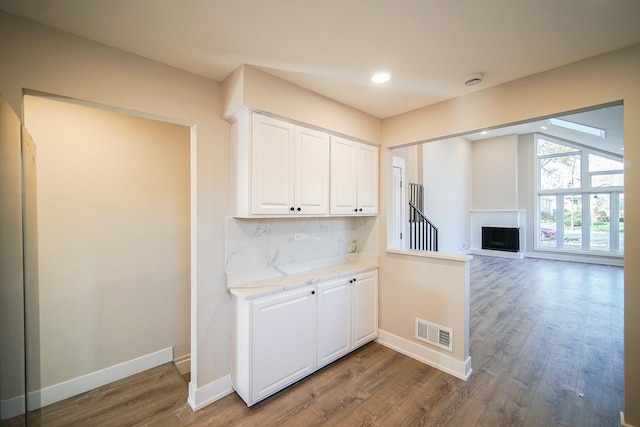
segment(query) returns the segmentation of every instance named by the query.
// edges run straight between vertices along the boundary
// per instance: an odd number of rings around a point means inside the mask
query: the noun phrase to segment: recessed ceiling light
[[[389,73],[382,72],[384,73],[378,73],[372,76],[371,79],[372,82],[378,84],[384,83],[390,80],[391,77]]]
[[[549,129],[545,126],[540,126],[541,129],[545,130]]]

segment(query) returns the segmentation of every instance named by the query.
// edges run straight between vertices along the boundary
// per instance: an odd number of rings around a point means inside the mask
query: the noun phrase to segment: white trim
[[[624,259],[622,256],[618,257],[614,256],[605,256],[583,255],[572,253],[563,253],[555,251],[544,252],[542,251],[533,251],[525,253],[525,257],[544,259],[562,261],[579,262],[584,263],[615,266],[624,266]]]
[[[173,362],[178,369],[181,375],[191,372],[191,358],[189,354],[186,355],[175,359],[174,358]]]
[[[620,411],[620,425],[624,427],[634,427],[634,426],[625,422],[624,412]]]
[[[468,252],[473,255],[480,255],[496,257],[514,259],[524,259],[524,252],[514,252],[502,251],[482,249],[473,249]]]
[[[9,419],[21,415],[25,414],[25,395],[21,395],[13,398],[7,399],[0,401],[0,412],[2,415],[2,420]]]
[[[397,336],[383,330],[379,330],[376,342],[412,358],[463,380],[468,380],[472,373],[471,364],[471,356],[464,361],[457,360],[452,357],[426,347],[422,345]]]
[[[137,358],[57,384],[45,388],[38,391],[28,393],[27,403],[29,411],[36,410],[51,404],[130,376],[169,362],[173,361],[173,349],[170,347]]]
[[[216,380],[198,389],[195,389],[193,381],[189,383],[189,390],[188,403],[193,411],[197,411],[210,404],[234,392],[231,380],[231,375],[229,374]]]

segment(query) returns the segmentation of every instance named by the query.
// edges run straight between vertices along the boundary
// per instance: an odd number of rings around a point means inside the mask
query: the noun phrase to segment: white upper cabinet
[[[295,131],[295,196],[294,201],[295,211],[304,214],[323,215],[329,213],[329,136],[323,132],[296,126]]]
[[[251,206],[252,214],[282,214],[293,213],[295,192],[295,138],[294,125],[267,117],[255,114],[253,121],[252,143]]]
[[[271,216],[287,217],[296,216],[360,215],[376,215],[378,208],[378,148],[339,137],[331,137],[329,133],[305,127],[262,114],[247,111],[238,116],[232,126],[232,176],[234,201],[233,206],[234,216],[243,218]]]
[[[235,193],[235,216],[244,217],[271,215],[283,216],[304,215],[322,216],[329,214],[329,134],[309,129],[267,116],[249,113],[236,121],[232,127]]]
[[[331,204],[330,213],[336,215],[375,215],[378,211],[378,148],[373,146],[334,136],[331,140]]]

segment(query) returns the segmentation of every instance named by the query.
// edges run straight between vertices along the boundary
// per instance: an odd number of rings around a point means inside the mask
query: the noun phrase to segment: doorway
[[[183,374],[190,370],[190,128],[106,110],[100,106],[48,97],[26,95],[24,99],[25,123],[36,143],[37,257],[37,269],[39,366],[27,366],[28,371],[37,371],[37,377],[30,382],[28,408],[32,410],[163,363],[174,361]],[[34,306],[26,300],[27,312]]]

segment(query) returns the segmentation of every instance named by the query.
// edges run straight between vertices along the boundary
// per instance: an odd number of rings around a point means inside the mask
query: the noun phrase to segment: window
[[[570,251],[584,251],[594,253],[622,253],[624,241],[624,181],[623,162],[621,157],[600,152],[563,141],[557,141],[548,137],[537,136],[537,153],[538,187],[537,208],[538,216],[537,227],[538,233],[537,248]]]

